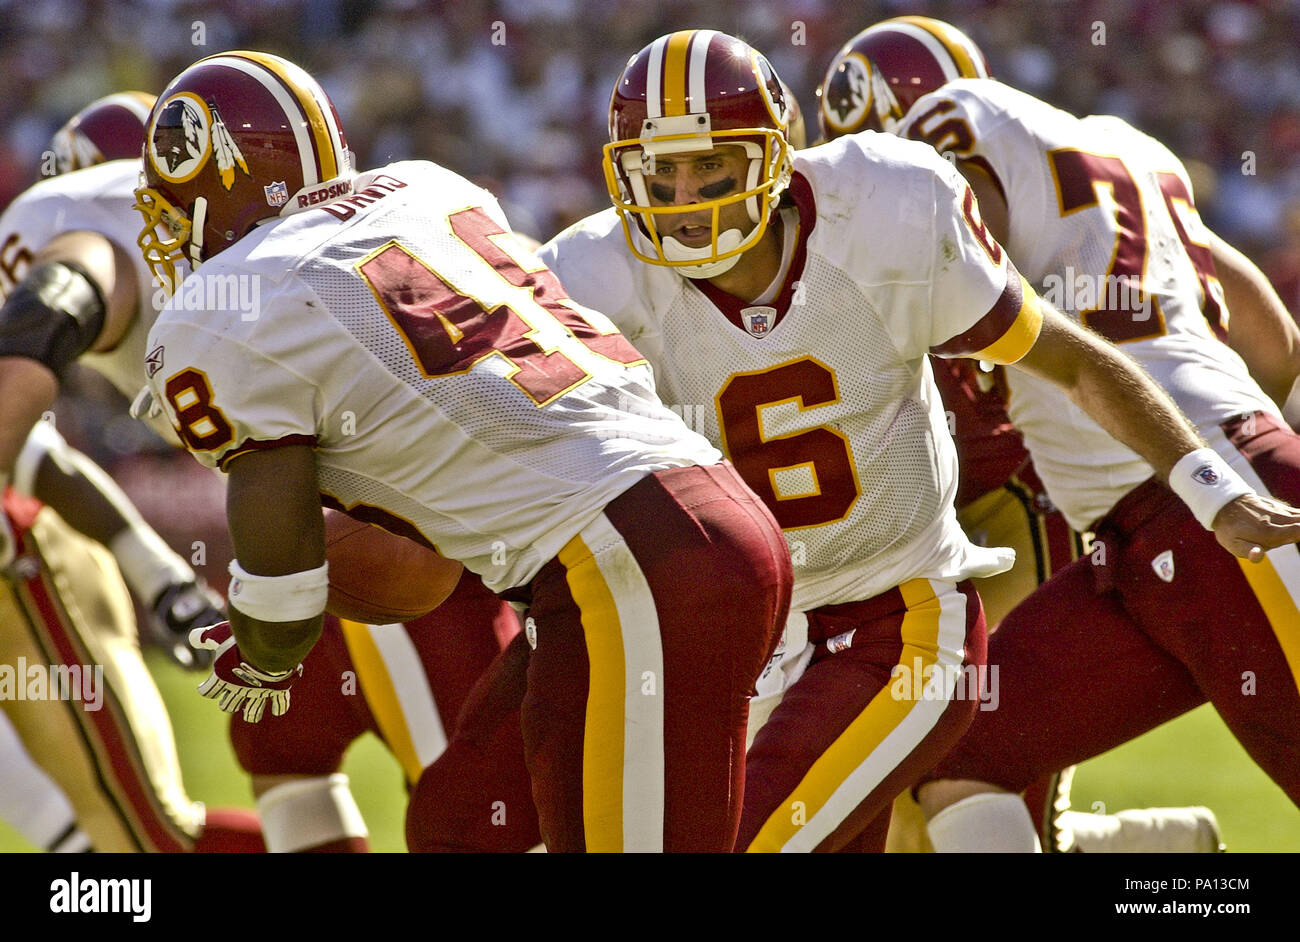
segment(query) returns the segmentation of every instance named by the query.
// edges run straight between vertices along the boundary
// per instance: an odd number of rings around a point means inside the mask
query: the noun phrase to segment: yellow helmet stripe
[[[300,167],[304,184],[310,185],[320,183],[318,161],[312,152],[316,149],[305,122],[296,119],[303,117],[300,106],[280,76],[267,69],[263,63],[253,59],[251,53],[233,53],[214,56],[200,61],[206,64],[217,64],[240,71],[260,83],[273,97],[282,111],[294,136],[300,160]]]
[[[340,175],[342,169],[333,144],[337,137],[337,129],[332,114],[327,114],[321,103],[326,100],[324,92],[313,78],[300,68],[280,58],[256,52],[241,52],[237,54],[260,64],[282,81],[293,95],[308,123],[320,166],[321,182]]]
[[[904,22],[923,30],[941,44],[956,65],[960,77],[988,77],[982,60],[976,51],[970,48],[970,41],[962,32],[946,22],[923,16],[903,16],[895,19],[899,22]]]
[[[692,39],[698,31],[685,30],[672,34],[669,38],[665,54],[664,71],[663,114],[666,117],[686,115],[687,111],[687,52]]]

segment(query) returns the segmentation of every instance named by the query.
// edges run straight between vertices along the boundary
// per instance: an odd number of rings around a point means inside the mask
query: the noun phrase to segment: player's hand
[[[202,580],[198,579],[173,584],[165,588],[154,601],[149,614],[149,630],[153,637],[180,666],[189,669],[209,668],[214,658],[213,651],[206,648],[197,649],[191,646],[191,633],[193,629],[215,625],[227,619],[222,610],[223,601]]]
[[[215,652],[211,674],[197,689],[202,696],[216,700],[223,711],[233,713],[242,709],[245,720],[253,724],[260,720],[269,701],[273,715],[282,716],[290,706],[290,686],[302,672],[302,666],[278,672],[263,671],[245,662],[235,641],[228,621],[210,627],[193,629],[189,641],[195,649],[206,648]]]
[[[1214,520],[1214,533],[1219,543],[1235,556],[1255,562],[1261,561],[1268,550],[1300,541],[1300,510],[1278,500],[1256,494],[1247,494],[1234,499],[1220,510]]]

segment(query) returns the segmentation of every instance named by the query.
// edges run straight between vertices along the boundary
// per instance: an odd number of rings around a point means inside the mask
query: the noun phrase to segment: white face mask
[[[675,269],[687,278],[702,279],[712,278],[722,274],[731,269],[741,259],[743,252],[730,257],[697,265],[680,266]],[[662,239],[663,255],[671,261],[685,261],[693,259],[706,259],[712,257],[713,249],[710,245],[693,248],[686,246],[673,237],[669,236]],[[722,254],[733,250],[741,244],[745,236],[739,229],[734,228],[725,231],[717,237],[717,253]]]

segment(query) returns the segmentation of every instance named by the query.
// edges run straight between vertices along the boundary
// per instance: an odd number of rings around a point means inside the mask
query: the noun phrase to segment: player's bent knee
[[[348,784],[348,777],[342,772],[320,777],[256,776],[253,782],[268,852],[275,853],[338,850],[362,851],[366,849],[368,831]]]

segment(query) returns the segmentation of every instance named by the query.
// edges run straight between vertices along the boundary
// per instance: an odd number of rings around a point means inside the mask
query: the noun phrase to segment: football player
[[[0,703],[31,757],[43,768],[70,805],[86,845],[100,851],[183,851],[248,852],[265,850],[255,814],[242,809],[206,809],[185,794],[170,721],[161,698],[141,658],[132,602],[112,554],[68,526],[53,510],[9,487],[4,494],[3,525],[13,550],[0,587],[0,662],[7,676]],[[46,789],[38,776],[6,781],[5,809],[39,805],[52,814],[64,803]],[[14,684],[27,684],[33,673],[52,679],[32,692],[14,690]],[[73,688],[54,690],[54,677],[80,678]],[[208,605],[200,615],[209,623],[222,615]],[[73,830],[56,843],[76,839]]]
[[[70,449],[43,417],[51,417],[58,377],[79,354],[128,395],[133,395],[127,362],[140,352],[144,334],[130,331],[138,304],[151,295],[142,288],[137,297],[133,275],[143,275],[147,287],[147,269],[131,262],[121,240],[113,242],[115,219],[128,218],[129,202],[111,203],[109,178],[127,179],[133,171],[128,159],[137,159],[143,124],[154,97],[141,92],[120,92],[95,101],[76,114],[55,134],[48,150],[53,175],[17,197],[0,218],[0,298],[5,302],[0,322],[0,486],[20,474],[24,493],[34,494],[56,505],[69,524],[111,549],[130,587],[151,614],[149,630],[185,666],[194,660],[186,636],[213,611],[213,597],[182,558],[165,546],[101,469]],[[5,532],[0,527],[0,563],[7,563]],[[115,169],[70,173],[111,161]]]
[[[186,635],[192,628],[221,621],[220,602],[144,520],[104,471],[66,444],[50,422],[19,423],[0,431],[0,484],[4,485],[5,510],[0,516],[0,563],[5,573],[0,602],[6,613],[0,624],[0,661],[16,671],[18,663],[50,670],[103,670],[100,708],[90,711],[74,700],[4,698],[6,713],[28,751],[57,785],[51,792],[36,775],[6,785],[6,806],[37,803],[75,813],[74,828],[58,846],[106,851],[264,850],[255,814],[239,809],[205,809],[185,795],[171,729],[162,701],[141,660],[134,610],[127,584],[148,613],[148,631],[182,666],[196,663]],[[72,326],[67,307],[81,310],[71,270],[39,252],[51,222],[28,191],[0,217],[0,298],[0,377],[25,370],[29,358],[53,357]],[[130,126],[139,129],[153,97],[123,92],[86,107],[56,134],[51,149],[59,173],[131,152]],[[26,401],[23,382],[5,386],[3,411]],[[69,523],[99,542],[82,538]],[[32,189],[49,192],[48,181]]]
[[[1034,593],[1005,619],[990,645],[990,661],[1001,668],[1000,708],[978,715],[967,735],[920,787],[919,796],[938,850],[1036,849],[1034,826],[1014,793],[1047,772],[1101,753],[1209,700],[1249,753],[1292,799],[1300,802],[1297,768],[1300,659],[1300,557],[1292,545],[1278,545],[1257,562],[1243,563],[1210,536],[1219,502],[1201,500],[1222,485],[1225,468],[1259,493],[1300,500],[1300,439],[1287,426],[1275,401],[1287,398],[1300,371],[1300,335],[1256,268],[1207,230],[1197,214],[1185,168],[1164,146],[1114,117],[1077,118],[991,79],[962,79],[933,68],[938,57],[916,50],[930,36],[906,19],[875,27],[892,53],[913,52],[903,65],[851,45],[831,69],[869,91],[859,105],[865,123],[927,144],[954,159],[978,195],[988,228],[1032,281],[1071,318],[1104,337],[1158,379],[1210,445],[1185,458],[1165,487],[1163,470],[1131,439],[1124,444],[1040,377],[1010,371],[1008,408],[1054,501],[1075,529],[1095,531],[1094,550]],[[1218,604],[1207,611],[1202,592],[1214,585]],[[909,102],[896,91],[913,92],[939,89]]]
[[[926,354],[980,357],[1058,387],[1142,454],[1210,519],[1226,546],[1253,557],[1300,534],[1298,511],[1259,497],[1210,451],[1163,393],[1140,370],[1038,298],[982,223],[972,189],[933,151],[886,135],[852,136],[791,156],[787,139],[788,105],[768,62],[744,43],[712,30],[688,30],[661,37],[631,58],[614,88],[604,167],[614,208],[573,226],[541,253],[577,301],[605,312],[654,364],[659,390],[723,451],[783,525],[797,576],[788,642],[805,624],[811,659],[758,732],[750,749],[739,847],[754,851],[872,849],[883,844],[882,811],[957,741],[989,688],[984,666],[984,620],[971,579],[1009,568],[1011,553],[972,545],[955,519],[956,460]],[[1210,467],[1213,487],[1192,473]]]
[[[961,472],[955,507],[964,530],[983,545],[1010,545],[1018,554],[1013,570],[977,582],[991,634],[1005,615],[1047,577],[1081,555],[1081,541],[1047,495],[1021,439],[1006,414],[1006,376],[1003,367],[980,368],[970,359],[931,360],[940,394],[948,409]],[[917,99],[951,78],[989,78],[985,56],[971,40],[949,24],[928,17],[904,16],[884,21],[860,32],[837,53],[818,92],[820,130],[825,141],[867,129],[878,130],[894,118],[877,114],[882,101],[904,115]],[[1025,800],[1037,819],[1044,847],[1054,850],[1122,851],[1151,848],[1156,835],[1170,851],[1217,847],[1217,840],[1205,839],[1216,830],[1212,813],[1204,808],[1145,809],[1098,817],[1069,811],[1069,786],[1074,774],[1068,769],[1028,788]],[[921,814],[907,793],[899,796],[890,840],[913,848],[927,845]],[[873,81],[883,91],[873,96]]]
[[[491,195],[437,165],[412,160],[354,174],[334,109],[318,83],[295,64],[258,52],[233,52],[198,61],[170,82],[148,118],[143,185],[137,191],[144,257],[165,283],[179,287],[151,331],[148,356],[151,389],[192,454],[229,474],[228,518],[236,552],[230,593],[231,625],[202,633],[217,655],[206,693],[250,720],[286,711],[300,664],[319,637],[327,590],[321,500],[426,543],[527,604],[525,635],[531,646],[522,730],[542,834],[550,850],[728,850],[734,842],[739,812],[747,699],[789,608],[790,560],[775,520],[712,446],[658,402],[646,360],[599,314],[568,304],[550,272],[510,238],[507,221]],[[232,283],[260,293],[260,305],[248,318],[217,309],[208,288]],[[195,269],[182,284],[175,277],[179,260]]]
[[[72,526],[110,548],[133,593],[152,609],[151,629],[177,660],[210,659],[210,651],[188,647],[190,629],[223,620],[188,565],[151,530],[112,481],[85,458],[66,446],[50,422],[36,421],[24,443],[17,437],[22,427],[51,407],[60,363],[33,346],[42,328],[59,339],[61,359],[80,362],[102,373],[130,399],[145,387],[144,340],[164,298],[135,246],[140,218],[133,210],[145,124],[154,96],[134,92],[110,95],[87,106],[57,133],[50,149],[57,174],[21,195],[0,219],[0,271],[4,292],[16,296],[3,308],[0,367],[0,465],[23,491],[54,504]],[[441,746],[442,727],[453,720],[468,689],[517,625],[511,608],[466,578],[446,605],[410,626],[363,626],[330,620],[326,642],[315,655],[302,695],[315,697],[334,722],[316,721],[308,710],[260,728],[235,721],[231,732],[238,760],[250,774],[271,851],[364,851],[368,834],[339,764],[349,745],[365,731],[375,730],[398,758],[410,783]],[[536,843],[523,812],[518,838],[499,827],[487,833],[509,849]],[[180,442],[142,396],[137,410],[169,441]],[[105,301],[101,324],[92,314],[65,311],[80,290],[85,305]],[[401,669],[389,673],[390,651],[416,650],[416,670],[406,657],[395,658]],[[40,287],[54,270],[64,287]],[[21,453],[10,457],[11,441],[20,441]],[[153,738],[141,725],[134,736]],[[123,335],[115,346],[105,333]]]

